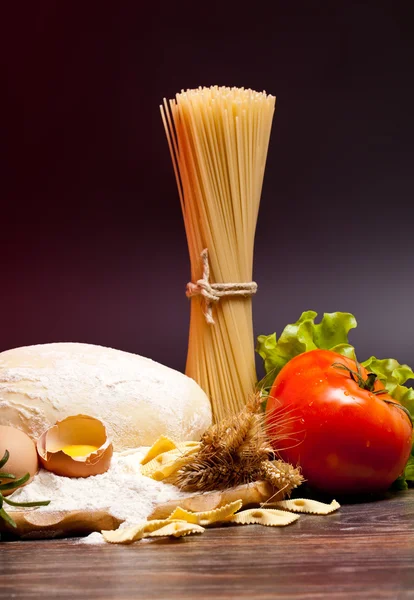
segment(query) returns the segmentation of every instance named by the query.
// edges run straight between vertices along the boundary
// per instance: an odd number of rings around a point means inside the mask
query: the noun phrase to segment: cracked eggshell
[[[85,477],[105,473],[109,468],[113,451],[112,443],[107,434],[106,428],[103,422],[96,418],[85,415],[68,416],[45,431],[37,441],[37,449],[42,467],[58,475],[70,477]],[[92,446],[97,449],[81,456],[72,456],[67,453],[67,448],[76,446]]]

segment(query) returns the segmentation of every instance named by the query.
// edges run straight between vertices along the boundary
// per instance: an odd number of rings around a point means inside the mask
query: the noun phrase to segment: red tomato
[[[266,418],[273,447],[283,460],[294,465],[300,465],[304,476],[310,486],[316,489],[332,493],[354,493],[386,490],[403,471],[411,450],[413,429],[409,418],[388,393],[377,395],[366,389],[362,389],[347,370],[333,365],[338,362],[357,372],[356,362],[329,350],[313,350],[299,355],[288,362],[276,378],[267,403]],[[384,389],[383,384],[377,380],[373,387],[373,391]],[[361,375],[365,381],[369,372],[361,366]]]

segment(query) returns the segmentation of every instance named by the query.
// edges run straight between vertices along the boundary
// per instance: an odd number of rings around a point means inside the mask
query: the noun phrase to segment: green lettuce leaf
[[[339,312],[324,314],[319,324],[314,323],[318,313],[314,311],[305,311],[296,323],[287,325],[277,340],[276,332],[270,335],[258,335],[256,350],[264,361],[265,377],[257,383],[257,388],[266,396],[278,374],[288,361],[301,353],[315,349],[328,349],[353,359],[355,358],[355,349],[348,341],[348,332],[357,326],[356,318],[351,314]],[[382,382],[391,396],[400,402],[410,413],[414,422],[414,388],[404,386],[407,380],[414,379],[414,371],[407,365],[401,365],[396,359],[378,359],[373,356],[361,364],[370,372],[375,373]],[[406,489],[407,481],[414,482],[414,446],[403,475],[397,480],[396,485],[398,489]]]
[[[396,359],[378,359],[373,356],[361,364],[368,370],[375,373],[384,384],[387,390],[393,398],[397,400],[410,411],[411,416],[414,421],[414,389],[406,387],[403,384],[409,379],[414,379],[414,373],[408,365],[400,365]]]
[[[405,469],[404,476],[407,481],[414,482],[414,455],[412,450],[412,453],[409,459]]]
[[[260,382],[258,387],[263,390],[269,389],[277,375],[286,363],[294,357],[304,352],[319,348],[331,350],[352,358],[354,357],[354,348],[348,342],[348,332],[357,326],[356,318],[351,314],[339,312],[324,314],[320,323],[315,325],[315,319],[318,314],[314,311],[305,311],[296,323],[287,325],[277,340],[276,332],[270,335],[258,335],[256,350],[264,360],[265,378]]]
[[[396,490],[401,490],[408,489],[410,483],[412,485],[414,481],[414,455],[411,454],[404,471],[402,475],[393,483],[392,488]]]

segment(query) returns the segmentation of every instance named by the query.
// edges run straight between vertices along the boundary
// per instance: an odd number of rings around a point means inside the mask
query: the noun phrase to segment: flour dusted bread
[[[58,420],[71,415],[86,414],[103,420],[113,441],[114,449],[118,451],[152,444],[162,433],[177,441],[197,439],[211,423],[211,405],[206,395],[194,380],[181,373],[142,356],[114,349],[82,343],[51,343],[11,349],[0,354],[0,425],[10,425],[25,431],[32,439],[37,439],[43,431]]]

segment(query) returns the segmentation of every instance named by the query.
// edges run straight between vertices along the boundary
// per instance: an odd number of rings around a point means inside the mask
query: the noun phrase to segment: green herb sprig
[[[18,479],[13,474],[1,471],[1,469],[5,466],[9,459],[10,455],[7,448],[0,462],[0,518],[13,528],[17,527],[15,522],[6,511],[4,507],[4,503],[16,507],[30,507],[47,506],[51,501],[25,502],[15,502],[3,496],[2,491],[7,491],[21,486],[27,482],[30,477],[29,473]],[[13,481],[2,483],[2,479],[8,479]]]

